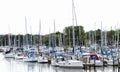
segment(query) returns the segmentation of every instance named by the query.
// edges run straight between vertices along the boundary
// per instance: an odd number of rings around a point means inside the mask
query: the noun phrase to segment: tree
[[[75,44],[78,45],[84,45],[85,43],[85,32],[83,27],[81,26],[74,26],[75,38]],[[72,29],[73,31],[72,26],[67,26],[69,27],[65,27],[64,31],[63,29],[64,38],[65,42],[64,41],[65,44],[63,45],[67,46],[71,46],[73,42],[72,40],[73,40],[72,36],[73,37]]]

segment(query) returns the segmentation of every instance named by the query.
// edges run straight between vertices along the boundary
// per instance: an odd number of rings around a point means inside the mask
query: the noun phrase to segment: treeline
[[[63,33],[58,32],[45,35],[33,35],[29,34],[23,35],[22,34],[16,35],[10,35],[10,42],[13,47],[14,45],[19,46],[26,45],[26,36],[28,39],[28,44],[33,45],[39,45],[41,43],[42,45],[51,46],[65,46],[69,47],[68,46],[72,47],[73,41],[73,39],[74,39],[75,39],[75,45],[80,45],[78,46],[82,45],[80,46],[84,45],[88,45],[96,43],[100,45],[102,41],[104,45],[106,43],[107,45],[114,44],[118,41],[120,40],[120,36],[119,38],[120,35],[119,30],[102,31],[100,30],[102,29],[98,29],[93,31],[85,32],[84,27],[82,26],[74,26],[74,33],[75,35],[74,36],[76,37],[74,38],[73,37],[73,30],[72,26],[67,26],[69,27],[65,27],[65,30],[64,28]],[[6,46],[4,45],[9,45],[9,41],[8,41],[9,36],[8,34],[6,35],[0,35],[0,45]],[[41,40],[40,42],[40,38],[41,36]]]

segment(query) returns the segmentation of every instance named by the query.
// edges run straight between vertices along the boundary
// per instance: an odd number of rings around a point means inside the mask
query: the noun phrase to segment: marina
[[[43,64],[36,62],[31,62],[33,63],[29,62],[24,62],[20,60],[17,60],[9,58],[4,58],[2,54],[0,52],[0,62],[1,66],[0,64],[0,70],[4,72],[109,72],[107,71],[112,72],[119,72],[120,70],[119,68],[115,66],[116,67],[111,66],[105,67],[97,67],[94,69],[95,68],[88,69],[84,70],[86,69],[82,69],[76,68],[78,69],[72,68],[66,68],[54,67],[49,64]]]
[[[0,71],[5,72],[120,72],[120,31],[119,18],[120,12],[116,9],[120,7],[115,4],[119,4],[119,2],[111,0],[110,2],[109,0],[103,1],[105,0],[97,1],[92,1],[86,0],[85,2],[81,0],[44,0],[46,1],[40,0],[34,0],[36,1],[30,0],[22,0],[18,1],[12,0],[10,2],[8,1],[0,1],[0,7],[6,7],[4,8],[0,8],[2,13],[0,13],[0,24],[2,24],[0,27]],[[115,23],[117,19],[117,24],[115,24]],[[94,25],[92,24],[90,23],[94,23]]]

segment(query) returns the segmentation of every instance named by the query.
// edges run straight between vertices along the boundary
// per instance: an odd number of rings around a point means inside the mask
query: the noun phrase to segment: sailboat
[[[40,63],[48,63],[48,59],[44,52],[46,51],[44,51],[46,48],[46,46],[43,46],[42,43],[41,30],[41,22],[40,20],[39,29],[39,36],[40,34],[39,40],[40,38],[39,43],[39,47],[38,52],[39,50],[39,55],[37,61]],[[41,51],[41,52],[40,53],[40,51]]]
[[[10,32],[8,35],[8,39],[9,45],[10,46],[6,47],[5,51],[3,53],[4,57],[7,58],[14,58],[14,54],[13,47],[11,45]],[[10,31],[10,30],[9,29],[9,31]]]
[[[14,58],[13,48],[6,47],[8,48],[5,50],[3,54],[5,58]]]
[[[97,47],[99,46],[96,44],[96,31],[95,32],[91,32],[92,33],[92,39],[89,41],[90,42],[90,47],[91,47],[91,49],[89,53],[83,53],[83,57],[85,57],[83,58],[84,64],[85,66],[96,66],[96,67],[102,67],[103,66],[102,55],[98,54],[98,52],[97,52]],[[89,32],[89,38],[90,38],[90,32]],[[94,49],[92,49],[93,47]],[[93,40],[93,41],[90,41]],[[102,32],[101,32],[102,33]],[[95,38],[94,38],[95,37]],[[102,39],[102,38],[101,38]],[[102,40],[101,40],[102,41]],[[92,43],[91,43],[92,42]]]
[[[45,46],[39,46],[40,50],[39,51],[39,55],[37,61],[40,63],[48,63],[48,59],[46,53],[45,55],[45,50],[48,48]]]
[[[66,67],[79,68],[83,68],[83,62],[80,60],[72,59],[70,60],[69,58],[68,60],[60,61],[59,63],[59,67]],[[72,18],[73,24],[72,28],[73,28],[72,32],[73,34],[72,33],[73,37],[73,54],[75,54],[75,39],[74,26],[74,16],[76,20],[76,17],[74,4],[74,1],[72,0],[72,12],[73,10],[72,14]],[[76,21],[76,22],[77,22],[78,21]]]
[[[15,59],[17,60],[25,58],[24,57],[24,55],[23,48],[17,48],[16,50]]]
[[[36,62],[37,60],[36,55],[35,57],[35,52],[36,52],[35,48],[34,48],[28,44],[28,40],[27,29],[27,23],[26,18],[25,16],[25,21],[26,33],[26,47],[25,45],[24,50],[25,58],[24,56],[23,61],[28,62]]]
[[[118,48],[118,42],[119,42],[119,30],[116,30],[116,33],[115,33],[117,35],[117,37],[115,41],[116,41],[115,44],[117,44],[117,46],[115,45],[115,46],[112,46],[110,47],[110,50],[107,51],[107,54],[110,54],[107,56],[107,59],[105,59],[106,63],[107,63],[107,65],[112,66],[112,65],[118,65],[119,64],[119,61],[118,60],[119,60],[119,48]],[[115,49],[116,47],[117,49]],[[117,40],[117,41],[116,40]],[[118,57],[117,57],[118,56]]]
[[[15,58],[15,59],[19,60],[17,59],[23,59],[24,57],[24,52],[22,47],[20,47],[20,36],[18,36],[18,46],[16,46],[16,35],[14,38],[14,43],[15,55],[14,54]]]
[[[56,56],[56,51],[55,53],[54,51],[53,56],[51,60],[51,65],[54,66],[58,66],[59,65],[58,62],[59,62],[57,57]],[[56,39],[55,26],[55,19],[54,22],[54,34],[52,36],[53,50],[53,52],[56,48]],[[54,37],[54,38],[53,39],[53,37]]]

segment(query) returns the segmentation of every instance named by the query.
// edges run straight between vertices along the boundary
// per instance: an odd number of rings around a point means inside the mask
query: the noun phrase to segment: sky
[[[0,34],[6,34],[10,33],[15,34],[26,34],[25,27],[25,18],[26,16],[27,26],[27,33],[38,34],[39,34],[39,24],[41,20],[41,34],[49,34],[49,29],[51,34],[53,31],[54,33],[54,19],[55,21],[55,31],[59,31],[62,32],[65,27],[68,26],[73,25],[72,22],[72,0],[0,0]],[[100,28],[101,28],[101,21],[102,23],[102,28],[105,30],[110,30],[112,25],[113,30],[115,27],[119,28],[120,18],[120,1],[118,0],[74,0],[75,9],[76,11],[77,21],[78,25],[79,25],[83,26],[85,31],[94,30]]]

